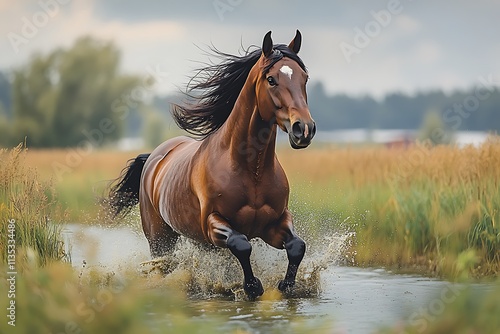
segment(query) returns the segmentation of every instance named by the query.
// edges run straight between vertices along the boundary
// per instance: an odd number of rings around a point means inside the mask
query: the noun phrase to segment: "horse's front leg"
[[[289,263],[287,269],[284,280],[281,280],[278,285],[278,289],[283,292],[286,292],[294,286],[295,284],[298,268],[303,258],[305,253],[306,245],[304,241],[300,238],[293,232],[285,243],[285,247]]]
[[[295,234],[293,227],[292,216],[287,208],[283,214],[278,223],[268,229],[262,239],[267,243],[276,248],[281,249],[285,248],[288,260],[289,261],[285,278],[279,282],[278,289],[283,292],[289,291],[295,284],[298,268],[304,256],[306,248],[305,242]]]
[[[254,276],[250,262],[250,258],[252,247],[246,236],[232,229],[227,221],[217,213],[211,213],[207,219],[208,227],[208,234],[211,242],[215,245],[221,247],[227,247],[238,260],[240,262],[244,275],[244,291],[250,299],[254,299],[262,295],[264,291],[260,280]]]

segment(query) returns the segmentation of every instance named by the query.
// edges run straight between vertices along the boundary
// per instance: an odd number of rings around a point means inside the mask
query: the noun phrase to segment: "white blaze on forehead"
[[[289,66],[285,65],[281,67],[280,72],[281,72],[289,77],[289,79],[291,79],[293,72],[293,71]]]

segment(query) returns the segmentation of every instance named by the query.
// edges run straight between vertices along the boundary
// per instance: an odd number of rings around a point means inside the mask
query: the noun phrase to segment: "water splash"
[[[141,263],[141,269],[145,274],[156,279],[156,284],[163,284],[181,289],[194,298],[230,297],[237,300],[244,299],[245,295],[242,288],[243,272],[235,257],[226,249],[219,249],[205,246],[185,238],[180,238],[173,252],[161,258]],[[320,274],[324,270],[343,261],[343,255],[354,235],[353,233],[335,232],[327,237],[323,237],[319,240],[306,240],[308,247],[306,254],[297,274],[297,281],[293,291],[286,296],[292,298],[302,298],[317,297],[321,292]],[[255,239],[251,241],[253,249],[251,259],[254,274],[261,280],[265,290],[270,291],[276,290],[279,281],[284,278],[288,262],[285,250],[276,250],[259,239]]]
[[[134,271],[146,277],[145,284],[150,286],[169,287],[183,292],[190,297],[199,299],[222,298],[241,300],[246,298],[242,288],[243,274],[237,259],[227,250],[204,245],[183,237],[179,239],[172,253],[160,259],[149,260],[149,247],[143,233],[135,226],[91,226],[69,225],[64,233],[67,243],[71,245],[73,266],[78,267],[85,261],[84,273],[96,270],[102,273],[129,274]],[[354,237],[354,233],[341,230],[333,232],[326,227],[316,232],[303,230],[299,232],[305,239],[307,246],[306,254],[298,272],[296,285],[288,297],[306,298],[319,296],[321,292],[321,272],[328,268],[346,262],[345,256]],[[278,282],[284,278],[288,262],[285,251],[273,248],[257,238],[251,241],[253,249],[251,257],[251,262],[255,275],[261,280],[265,290],[272,295],[277,291]]]

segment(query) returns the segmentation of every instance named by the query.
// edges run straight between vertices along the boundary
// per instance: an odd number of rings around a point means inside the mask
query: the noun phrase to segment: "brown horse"
[[[291,214],[288,208],[289,184],[275,153],[277,127],[288,133],[290,144],[295,149],[308,147],[317,129],[307,106],[306,85],[308,75],[303,63],[297,55],[301,45],[301,35],[299,31],[289,45],[273,45],[270,31],[265,35],[262,47],[242,56],[233,56],[214,50],[222,61],[220,65],[213,65],[201,70],[189,87],[192,92],[202,92],[197,96],[191,96],[195,102],[184,106],[174,105],[172,113],[178,125],[201,140],[184,137],[177,137],[164,142],[150,154],[144,154],[131,161],[110,191],[111,203],[117,215],[126,213],[139,202],[143,230],[149,242],[152,256],[157,257],[170,251],[179,235],[221,247],[227,247],[238,259],[243,269],[245,293],[252,299],[262,295],[264,289],[259,279],[254,276],[250,262],[251,246],[249,239],[259,237],[273,247],[286,250],[289,263],[285,277],[277,286],[282,292],[294,287],[297,270],[305,252],[305,242],[295,234]]]

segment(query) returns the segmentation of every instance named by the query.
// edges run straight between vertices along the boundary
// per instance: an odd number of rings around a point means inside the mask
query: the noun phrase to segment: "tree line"
[[[99,146],[114,142],[124,136],[143,136],[151,147],[169,137],[179,133],[169,114],[169,104],[183,99],[178,95],[156,97],[147,103],[139,89],[147,89],[154,84],[144,78],[120,73],[120,51],[112,42],[99,40],[88,36],[79,39],[69,48],[55,50],[46,55],[35,54],[27,64],[8,74],[0,72],[0,146],[11,147],[26,139],[29,147],[73,147],[87,143]],[[310,109],[320,131],[360,128],[383,129],[418,129],[425,125],[426,120],[433,119],[431,123],[448,131],[468,130],[500,132],[500,91],[496,86],[483,84],[468,90],[445,93],[439,90],[414,94],[392,93],[379,100],[369,96],[354,97],[343,94],[332,95],[328,93],[321,81],[308,85],[308,98]]]
[[[454,92],[447,94],[440,90],[419,93],[412,95],[401,93],[394,93],[386,95],[383,99],[377,100],[369,96],[359,97],[351,97],[343,94],[337,95],[329,95],[325,90],[323,84],[317,83],[309,88],[308,93],[310,109],[320,128],[327,130],[359,128],[384,129],[404,129],[415,130],[420,128],[429,114],[437,114],[444,128],[448,130],[487,131],[500,132],[500,92],[498,87],[492,86],[474,87],[468,90]]]

